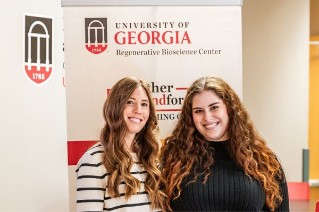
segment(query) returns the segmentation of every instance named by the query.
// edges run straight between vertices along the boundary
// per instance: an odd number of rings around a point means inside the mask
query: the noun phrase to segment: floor
[[[300,201],[294,200],[290,200],[290,211],[292,212],[296,212],[294,211],[299,212],[297,211],[304,212],[315,212],[316,202],[312,201],[304,201],[298,200]]]

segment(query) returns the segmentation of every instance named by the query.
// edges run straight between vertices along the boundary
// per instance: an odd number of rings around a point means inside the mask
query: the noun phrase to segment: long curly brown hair
[[[127,129],[125,122],[122,115],[126,104],[132,93],[137,87],[142,86],[146,92],[150,103],[150,110],[149,117],[143,129],[136,134],[133,145],[133,148],[136,153],[140,163],[145,168],[147,175],[145,182],[145,189],[149,195],[152,208],[163,208],[165,195],[159,188],[161,180],[161,173],[158,167],[158,159],[159,145],[154,134],[158,132],[158,123],[148,84],[143,80],[138,79],[134,77],[125,77],[117,82],[112,88],[107,99],[104,104],[103,113],[105,121],[105,125],[101,132],[100,140],[105,149],[104,164],[110,175],[108,179],[108,192],[113,197],[119,197],[119,185],[123,180],[126,184],[125,191],[125,197],[128,198],[134,194],[136,194],[140,186],[140,181],[131,175],[130,170],[134,162],[132,157],[126,148],[124,139]]]
[[[219,78],[213,77],[204,77],[195,81],[188,90],[183,104],[181,113],[177,124],[171,135],[164,140],[164,144],[161,151],[162,165],[163,166],[162,175],[166,181],[165,192],[167,196],[166,203],[166,207],[171,211],[170,201],[179,197],[182,189],[181,185],[183,180],[187,176],[192,172],[196,172],[196,165],[201,164],[204,171],[201,173],[195,173],[195,180],[199,174],[204,174],[204,184],[210,174],[210,168],[213,164],[214,160],[207,150],[204,137],[199,133],[194,124],[192,117],[192,101],[195,95],[200,93],[205,90],[211,90],[223,101],[226,106],[229,119],[229,125],[228,132],[230,144],[227,148],[234,160],[243,170],[245,174],[261,182],[266,195],[266,204],[271,210],[275,210],[276,206],[283,200],[279,188],[279,181],[284,177],[281,166],[273,152],[266,146],[266,142],[259,134],[255,128],[247,112],[239,98],[230,86],[226,82]]]

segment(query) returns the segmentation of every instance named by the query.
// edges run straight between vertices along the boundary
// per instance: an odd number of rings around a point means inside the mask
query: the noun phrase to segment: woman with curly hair
[[[161,210],[163,207],[165,194],[158,189],[161,179],[161,174],[157,166],[157,161],[159,146],[154,134],[158,129],[157,120],[153,103],[148,85],[145,81],[132,77],[127,77],[118,81],[112,88],[104,104],[103,113],[105,121],[105,125],[101,132],[100,141],[86,152],[79,161],[77,167],[77,211],[127,211],[131,212],[136,211],[140,212]]]
[[[165,189],[167,197],[166,204],[167,210],[179,211],[289,211],[289,204],[287,186],[283,170],[274,153],[267,147],[264,139],[259,135],[239,98],[230,86],[220,78],[212,77],[204,77],[195,81],[188,90],[183,105],[179,120],[171,135],[165,139],[161,152],[163,170],[162,177],[166,180]]]

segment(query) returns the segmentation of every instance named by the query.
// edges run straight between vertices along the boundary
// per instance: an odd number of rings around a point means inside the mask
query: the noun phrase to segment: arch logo
[[[105,51],[108,45],[107,44],[107,18],[85,18],[85,43],[86,49],[90,52],[94,54],[99,54]]]
[[[30,79],[36,84],[40,84],[46,81],[50,76],[52,72],[53,66],[52,42],[53,40],[52,31],[53,19],[44,17],[25,15],[24,18],[24,66],[25,72]]]

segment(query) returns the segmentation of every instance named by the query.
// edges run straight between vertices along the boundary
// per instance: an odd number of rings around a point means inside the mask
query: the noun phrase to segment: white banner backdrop
[[[69,150],[70,209],[75,210],[75,165],[80,155],[75,152],[79,149],[74,143],[83,144],[83,141],[93,141],[98,139],[100,129],[103,127],[102,107],[108,91],[116,81],[126,76],[134,76],[147,80],[150,84],[156,107],[160,130],[159,139],[166,137],[174,127],[182,105],[186,89],[196,79],[203,76],[216,76],[221,77],[229,83],[242,98],[242,55],[241,6],[104,6],[102,7],[64,7],[64,14],[67,110],[67,131]]]

